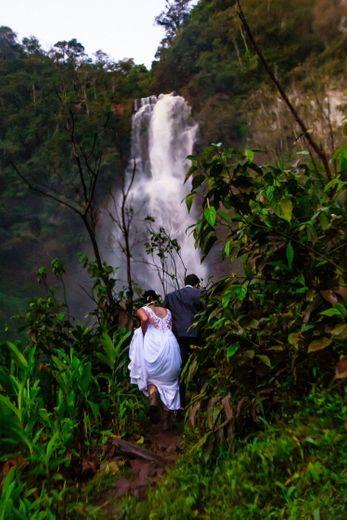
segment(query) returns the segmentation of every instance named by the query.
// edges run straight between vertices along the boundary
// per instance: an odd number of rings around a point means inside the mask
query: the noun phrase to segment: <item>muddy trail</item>
[[[140,500],[144,498],[149,488],[155,485],[168,469],[174,465],[177,457],[183,449],[183,441],[182,437],[183,423],[177,421],[166,431],[161,424],[147,424],[140,438],[131,438],[123,439],[115,436],[109,439],[104,451],[102,463],[90,483],[106,478],[108,483],[106,490],[99,495],[98,500],[94,501],[94,505],[100,508],[100,519],[116,518],[120,511],[120,504],[123,498],[130,495]]]

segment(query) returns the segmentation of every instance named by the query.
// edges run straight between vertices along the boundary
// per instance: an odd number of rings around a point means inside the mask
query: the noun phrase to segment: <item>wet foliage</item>
[[[207,148],[199,157],[192,157],[192,166],[188,174],[192,179],[192,192],[187,198],[188,206],[196,196],[202,198],[202,214],[194,229],[196,244],[201,247],[203,255],[207,255],[216,240],[217,233],[223,231],[224,255],[230,266],[230,273],[205,291],[205,307],[198,320],[205,346],[196,350],[185,373],[187,382],[201,381],[191,405],[191,423],[208,439],[208,432],[215,434],[218,439],[232,439],[236,432],[248,431],[250,424],[256,425],[260,411],[269,417],[317,385],[330,385],[334,378],[343,379],[347,374],[339,368],[345,361],[345,343],[347,335],[346,280],[347,266],[344,251],[346,243],[346,177],[347,173],[346,150],[342,147],[336,155],[336,173],[331,180],[322,169],[300,161],[295,167],[261,166],[254,162],[254,152],[225,149],[218,145]],[[242,275],[233,271],[242,264]]]
[[[346,418],[347,414],[345,396],[334,391],[329,393],[313,391],[308,397],[294,403],[282,419],[271,424],[264,422],[262,430],[255,435],[248,435],[247,439],[235,441],[232,448],[228,450],[221,444],[212,456],[202,448],[181,457],[176,466],[162,481],[156,489],[151,491],[145,501],[140,502],[130,499],[124,502],[120,518],[129,519],[133,518],[163,520],[167,518],[217,518],[222,520],[251,518],[256,520],[285,519],[295,520],[332,518],[342,520],[345,516],[347,505],[344,489],[346,485]]]
[[[95,306],[86,322],[75,321],[65,300],[65,267],[56,255],[69,259],[71,243],[77,249],[86,240],[80,227],[56,206],[25,189],[16,169],[32,182],[83,205],[83,191],[88,191],[78,161],[93,175],[100,171],[104,182],[96,194],[96,203],[102,203],[115,172],[121,172],[128,151],[131,99],[157,91],[176,89],[191,101],[202,128],[200,146],[212,141],[238,146],[251,136],[269,135],[266,153],[291,159],[263,165],[264,151],[242,150],[214,144],[192,157],[188,175],[193,187],[185,202],[202,209],[194,228],[196,245],[207,258],[217,239],[222,245],[227,274],[205,288],[203,309],[196,319],[203,342],[194,348],[183,374],[190,399],[185,415],[184,452],[177,465],[143,502],[128,497],[115,505],[119,518],[166,518],[343,519],[346,512],[346,450],[347,305],[346,214],[347,150],[336,146],[343,135],[343,126],[334,134],[324,83],[338,84],[346,54],[346,33],[338,29],[346,6],[331,0],[257,2],[252,0],[242,2],[256,39],[277,76],[292,92],[314,90],[318,118],[310,98],[304,107],[321,130],[324,153],[331,149],[328,173],[307,151],[298,132],[274,106],[274,93],[235,15],[234,2],[202,0],[190,12],[185,10],[189,2],[171,2],[179,9],[179,22],[167,35],[151,72],[129,60],[113,63],[99,50],[94,62],[85,55],[83,46],[75,40],[57,42],[47,54],[34,37],[18,42],[11,28],[0,27],[0,114],[1,255],[0,318],[4,322],[13,310],[21,309],[19,334],[0,344],[0,519],[107,518],[102,498],[120,477],[122,462],[110,461],[101,469],[110,438],[133,435],[141,445],[148,403],[128,381],[128,349],[131,331],[120,326],[120,295],[114,295],[115,271],[100,258],[99,263],[80,253],[80,260],[91,279],[89,297]],[[181,247],[163,227],[147,241],[147,255],[157,255],[164,275],[171,255]],[[37,277],[44,291],[31,291],[33,275]],[[61,284],[61,299],[49,284],[52,279]],[[125,305],[126,324],[133,322]],[[262,110],[261,125],[255,121]],[[34,273],[36,263],[45,264]]]
[[[49,287],[46,296],[34,298],[21,316],[23,341],[9,341],[0,345],[0,415],[1,481],[0,518],[24,518],[62,518],[71,515],[88,513],[88,508],[84,501],[80,502],[79,484],[93,476],[99,469],[106,443],[110,436],[128,434],[137,429],[137,425],[146,410],[146,402],[130,383],[128,379],[128,347],[131,331],[122,328],[106,327],[102,296],[98,296],[100,304],[95,310],[94,319],[89,326],[70,319],[66,306],[56,298],[54,292]],[[56,260],[51,267],[55,270],[62,266]]]

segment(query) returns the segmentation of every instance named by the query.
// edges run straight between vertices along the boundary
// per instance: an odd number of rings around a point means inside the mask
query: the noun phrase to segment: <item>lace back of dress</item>
[[[168,310],[167,314],[162,318],[155,314],[153,310],[149,307],[145,307],[145,311],[148,317],[150,325],[151,325],[156,329],[163,331],[171,330],[172,328],[172,319],[170,310]]]

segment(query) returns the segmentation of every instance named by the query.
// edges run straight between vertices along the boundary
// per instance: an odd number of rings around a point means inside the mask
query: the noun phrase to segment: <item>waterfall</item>
[[[164,235],[176,240],[181,247],[180,256],[173,254],[173,259],[168,258],[165,267],[170,273],[174,272],[176,265],[179,285],[183,284],[185,274],[194,273],[202,278],[206,277],[205,267],[201,265],[199,253],[194,247],[194,239],[190,227],[194,222],[194,215],[188,213],[184,199],[190,188],[190,181],[184,182],[189,162],[186,157],[191,154],[197,134],[198,127],[191,119],[190,108],[184,98],[173,94],[163,94],[158,97],[153,96],[143,99],[136,103],[132,123],[132,133],[131,156],[125,177],[125,187],[131,186],[127,200],[127,210],[131,220],[130,233],[132,277],[139,286],[145,289],[152,288],[161,292],[178,288],[173,279],[166,277],[165,286],[158,275],[159,257],[145,250],[144,244],[150,235],[150,230],[157,232],[161,227],[165,230]],[[112,262],[119,267],[118,278],[122,284],[126,286],[125,259],[120,256],[122,240],[119,229],[114,229],[113,238],[113,250],[117,252]],[[180,258],[181,257],[186,267],[186,273]]]

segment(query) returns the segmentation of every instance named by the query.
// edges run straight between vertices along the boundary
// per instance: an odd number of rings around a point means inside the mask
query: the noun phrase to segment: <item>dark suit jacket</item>
[[[187,286],[186,287],[167,294],[163,303],[163,307],[170,309],[173,319],[173,331],[177,337],[197,338],[198,334],[197,330],[190,328],[194,320],[195,315],[200,309],[200,301],[201,289]]]

